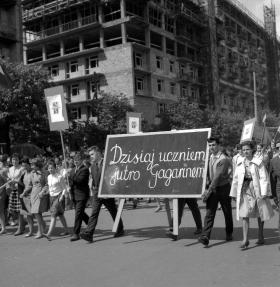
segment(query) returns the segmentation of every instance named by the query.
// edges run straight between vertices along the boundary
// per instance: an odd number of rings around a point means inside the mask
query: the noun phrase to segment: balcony
[[[253,48],[250,48],[248,52],[248,54],[249,58],[253,59],[257,59],[258,55],[257,50]]]
[[[235,33],[236,31],[236,30],[235,26],[230,25],[226,24],[225,27],[226,31],[230,32],[231,33]]]
[[[89,15],[91,16],[84,17],[78,20],[76,20],[69,22],[56,26],[41,30],[42,31],[36,32],[32,32],[26,31],[25,33],[25,37],[26,43],[39,40],[44,39],[51,36],[61,34],[68,31],[82,27],[85,27],[89,25],[94,23],[98,23],[96,15]]]
[[[228,62],[230,63],[234,63],[238,62],[238,55],[235,53],[232,52],[228,54]]]
[[[86,2],[90,2],[90,0],[58,0],[60,1],[55,1],[30,9],[26,9],[26,6],[23,5],[23,11],[22,16],[23,22],[25,22],[33,19],[42,17],[45,15],[52,14],[63,9],[67,9],[71,6],[79,5]]]
[[[203,28],[206,24],[205,18],[203,14],[199,14],[199,15],[193,12],[187,8],[183,5],[182,5],[179,10],[180,10],[180,14],[179,15],[184,17],[191,21],[191,22],[195,23],[200,26],[203,26]]]
[[[230,33],[228,33],[226,37],[226,44],[231,47],[235,47],[237,45],[237,41],[234,34]]]
[[[229,67],[228,74],[228,78],[231,79],[237,79],[238,77],[238,69],[236,65],[232,65],[230,66]]]
[[[219,25],[217,25],[217,39],[220,40],[225,40],[225,32],[223,28],[223,26]]]
[[[250,79],[249,74],[245,72],[241,72],[240,75],[240,83],[243,84],[248,84],[250,83]]]
[[[189,73],[185,72],[180,72],[178,75],[179,81],[184,81],[191,82],[192,80],[191,75]]]

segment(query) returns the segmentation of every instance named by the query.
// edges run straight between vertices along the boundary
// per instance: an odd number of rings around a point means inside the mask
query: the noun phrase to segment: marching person
[[[209,196],[206,202],[206,215],[204,221],[204,228],[202,234],[199,238],[198,241],[204,245],[208,246],[211,233],[214,223],[216,213],[219,202],[220,203],[224,214],[226,227],[226,241],[232,241],[233,225],[231,199],[229,196],[230,190],[230,176],[231,162],[229,158],[221,152],[219,138],[211,137],[207,140],[209,148],[211,154],[209,162],[208,174],[209,180],[209,189],[208,187]]]
[[[194,232],[195,235],[201,234],[202,230],[202,222],[200,210],[198,206],[197,199],[195,198],[179,198],[178,201],[178,226],[180,226],[182,219],[185,205],[187,204],[192,213],[196,225],[196,229]],[[166,234],[169,237],[175,241],[178,239],[178,236],[173,234],[173,228],[172,226]]]
[[[89,169],[83,163],[84,158],[84,154],[80,152],[75,155],[74,160],[75,167],[70,173],[69,179],[70,187],[70,192],[75,208],[75,219],[72,238],[71,236],[70,241],[76,241],[80,239],[80,233],[82,222],[83,220],[87,225],[89,218],[85,211],[86,205],[90,194],[88,182],[89,182]]]
[[[236,198],[236,217],[238,221],[240,217],[242,218],[243,234],[243,241],[240,247],[242,249],[246,249],[249,244],[248,236],[249,226],[249,218],[258,218],[258,225],[259,229],[258,236],[257,245],[261,245],[264,244],[264,237],[263,233],[264,221],[269,220],[273,215],[273,210],[269,199],[270,191],[269,176],[261,158],[253,157],[253,144],[250,142],[244,142],[242,145],[242,149],[244,157],[237,164],[236,170],[233,179],[230,196]]]
[[[234,175],[235,170],[238,160],[243,157],[242,153],[242,149],[240,144],[237,144],[235,148],[237,152],[233,157],[232,160],[232,175]]]
[[[91,160],[91,172],[93,189],[92,212],[86,230],[80,234],[81,238],[89,242],[93,242],[93,236],[97,223],[100,211],[102,204],[106,207],[114,220],[115,220],[117,213],[117,207],[114,198],[98,198],[98,191],[101,175],[103,161],[101,151],[97,146],[94,146],[89,149],[89,153]],[[120,220],[119,225],[117,231],[114,235],[114,237],[119,237],[125,234],[124,233],[122,218]]]
[[[64,215],[65,207],[65,197],[67,186],[66,188],[66,183],[63,176],[57,171],[55,162],[50,161],[48,164],[48,170],[49,174],[47,179],[48,181],[48,187],[50,198],[50,206],[51,220],[48,232],[45,236],[50,240],[52,234],[56,224],[56,217],[60,217],[59,218],[64,228],[64,232],[60,235],[64,236],[69,234],[66,220]]]
[[[24,157],[21,162],[24,170],[24,173],[19,184],[19,187],[23,190],[21,194],[20,193],[21,208],[20,212],[22,216],[26,216],[28,225],[29,227],[29,233],[26,234],[25,237],[29,237],[33,236],[33,231],[34,227],[33,216],[31,212],[31,194],[32,186],[31,179],[32,173],[30,161],[28,157]]]
[[[270,174],[272,194],[275,202],[278,208],[279,214],[278,229],[280,234],[280,212],[279,208],[280,196],[280,155],[278,154],[279,155],[275,157],[271,160],[270,165]],[[279,150],[280,145],[278,143],[277,145],[276,145]]]
[[[23,234],[24,230],[24,221],[23,217],[20,213],[21,205],[19,195],[18,184],[24,172],[24,171],[20,163],[19,157],[20,156],[16,153],[12,155],[12,165],[9,169],[8,174],[8,180],[6,189],[10,195],[9,196],[9,212],[12,216],[14,215],[17,217],[18,221],[18,226],[17,230],[14,234],[14,236],[17,236]]]
[[[6,219],[5,212],[7,196],[6,191],[6,185],[5,185],[8,179],[8,169],[5,165],[5,159],[3,155],[1,155],[0,160],[0,219],[1,229],[0,234],[5,234],[6,232]]]
[[[47,176],[46,172],[43,167],[43,164],[41,160],[36,158],[31,161],[31,168],[33,169],[31,175],[31,183],[32,187],[31,194],[31,213],[34,214],[38,224],[38,230],[35,239],[43,238],[44,233],[46,226],[46,224],[43,218],[42,213],[47,212],[49,208],[49,197],[47,193]]]

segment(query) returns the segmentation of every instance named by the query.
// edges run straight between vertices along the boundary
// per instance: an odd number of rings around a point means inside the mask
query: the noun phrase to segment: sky
[[[276,12],[276,19],[277,33],[279,37],[280,35],[280,0],[238,0],[241,3],[247,8],[258,18],[262,21],[264,21],[263,14],[263,5],[271,6],[271,1],[274,3]]]

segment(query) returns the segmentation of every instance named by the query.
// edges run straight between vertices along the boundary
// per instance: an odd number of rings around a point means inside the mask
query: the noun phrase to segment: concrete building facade
[[[52,81],[64,86],[65,96],[71,108],[72,119],[88,120],[93,116],[87,102],[94,97],[98,97],[103,92],[111,94],[122,94],[126,96],[137,111],[142,112],[144,117],[148,122],[153,123],[157,115],[164,111],[169,103],[174,103],[181,97],[185,97],[191,102],[198,102],[202,107],[209,106],[224,110],[254,112],[253,83],[253,71],[256,76],[258,106],[263,109],[266,105],[268,96],[266,40],[267,34],[263,26],[236,0],[106,0],[22,0],[22,18],[24,26],[24,48],[23,55],[25,64],[41,63],[49,69]]]
[[[22,28],[21,21],[21,0],[2,0],[0,3],[0,58],[9,61],[18,62],[22,62],[22,31],[21,26]]]

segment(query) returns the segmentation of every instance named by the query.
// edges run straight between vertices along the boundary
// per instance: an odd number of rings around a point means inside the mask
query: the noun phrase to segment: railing
[[[181,6],[180,12],[185,16],[194,21],[198,23],[203,26],[205,25],[205,23],[204,19],[200,19],[203,18],[203,15],[200,15],[200,16],[196,14],[184,6]]]
[[[35,33],[28,31],[25,32],[26,41],[27,43],[29,42],[38,40],[43,39],[47,37],[65,32],[79,27],[80,22],[81,26],[85,26],[96,22],[98,20],[97,19],[96,15],[91,15],[80,19],[65,23],[60,25],[45,29],[36,33],[35,31]]]
[[[22,19],[25,21],[40,17],[44,15],[53,13],[57,11],[65,8],[86,2],[90,2],[92,0],[58,0],[32,9],[26,10],[23,9]]]

